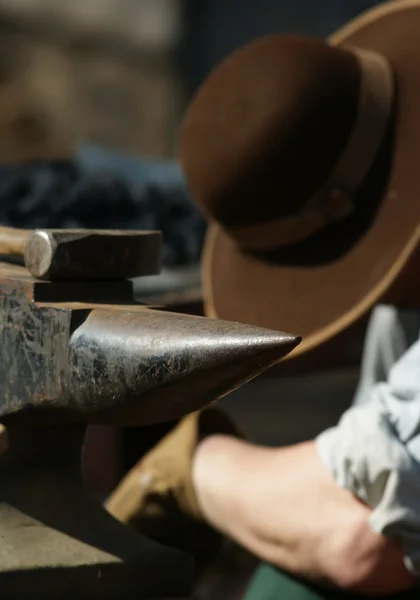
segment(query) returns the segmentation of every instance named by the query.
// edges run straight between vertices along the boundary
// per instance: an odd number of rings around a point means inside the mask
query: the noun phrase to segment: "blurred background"
[[[176,155],[176,136],[180,118],[191,95],[212,67],[235,48],[260,35],[279,32],[293,32],[325,37],[341,24],[377,2],[373,0],[222,0],[59,0],[0,0],[0,28],[4,33],[13,30],[21,32],[27,49],[42,64],[45,48],[65,54],[68,59],[68,74],[78,92],[78,110],[81,126],[81,133],[86,141],[135,154],[157,157],[171,157]],[[1,43],[6,52],[7,39]],[[61,81],[63,74],[59,73],[56,81]]]

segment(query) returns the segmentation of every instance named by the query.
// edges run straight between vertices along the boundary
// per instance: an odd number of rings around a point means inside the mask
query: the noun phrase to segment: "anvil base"
[[[119,599],[124,600],[187,597],[191,590],[193,575],[192,561],[184,554],[152,542],[114,519],[83,487],[78,466],[70,461],[71,452],[64,454],[60,449],[75,447],[74,443],[79,437],[79,426],[74,427],[76,434],[72,437],[72,427],[54,426],[43,432],[50,442],[61,438],[61,443],[51,445],[47,456],[39,441],[39,428],[34,429],[34,436],[31,441],[30,428],[26,428],[24,448],[16,442],[22,432],[9,431],[10,449],[0,459],[0,593],[2,600],[66,600]]]

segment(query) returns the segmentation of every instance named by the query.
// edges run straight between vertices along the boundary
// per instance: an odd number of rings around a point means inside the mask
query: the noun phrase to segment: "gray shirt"
[[[420,338],[420,311],[400,311],[390,306],[379,306],[373,311],[366,336],[362,362],[360,383],[352,407],[346,411],[336,426],[323,432],[316,440],[320,456],[333,475],[338,485],[350,490],[373,509],[370,521],[373,530],[388,536],[397,537],[403,545],[406,567],[420,578]]]

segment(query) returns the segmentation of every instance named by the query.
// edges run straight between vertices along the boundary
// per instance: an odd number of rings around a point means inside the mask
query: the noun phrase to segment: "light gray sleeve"
[[[420,311],[410,310],[400,310],[388,305],[379,305],[374,309],[370,318],[366,333],[361,364],[360,378],[353,404],[361,404],[369,401],[371,389],[377,383],[387,380],[391,368],[418,339],[420,328]]]
[[[389,322],[397,344],[391,349],[391,361],[401,355],[386,373],[374,373],[379,364],[372,359],[373,337],[383,341],[376,346],[379,352],[387,351],[384,345],[391,344],[391,338],[384,335],[385,329],[375,330],[373,319],[365,348],[364,367],[366,367],[366,351],[370,348],[368,354],[373,370],[363,373],[366,385],[360,385],[356,404],[343,415],[338,425],[323,432],[316,440],[318,450],[322,459],[340,486],[348,489],[373,508],[370,522],[373,529],[385,535],[399,538],[403,544],[407,567],[420,578],[420,343],[417,330],[414,334],[414,326],[419,317],[417,312],[409,323],[408,336],[402,337],[405,327],[393,308],[393,318]],[[410,342],[410,337],[418,339],[404,352],[404,345]],[[376,323],[380,322],[381,318],[376,318]]]

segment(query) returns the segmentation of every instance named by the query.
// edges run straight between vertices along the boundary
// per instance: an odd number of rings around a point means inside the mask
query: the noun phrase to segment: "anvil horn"
[[[95,419],[125,425],[138,425],[175,419],[196,410],[221,397],[260,374],[289,353],[301,340],[296,336],[237,323],[153,310],[146,310],[128,314],[94,310],[74,333],[70,342],[72,366],[69,391],[74,401],[82,402],[84,410],[95,412],[91,398],[100,399],[101,415],[96,414]]]

